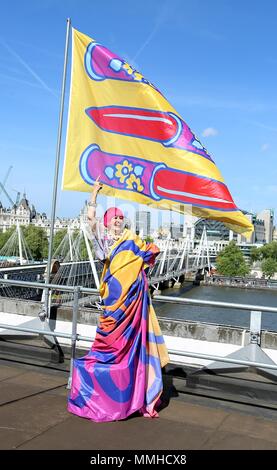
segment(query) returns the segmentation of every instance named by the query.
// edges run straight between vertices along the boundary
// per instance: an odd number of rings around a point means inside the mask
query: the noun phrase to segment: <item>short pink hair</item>
[[[124,216],[123,212],[119,209],[115,207],[110,207],[112,208],[107,209],[104,215],[104,226],[107,227],[110,223],[113,217],[118,216],[124,218]]]

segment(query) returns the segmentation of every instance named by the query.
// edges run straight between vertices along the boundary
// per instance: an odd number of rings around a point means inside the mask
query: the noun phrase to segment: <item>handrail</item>
[[[155,295],[153,298],[154,301],[173,303],[187,304],[213,306],[218,307],[238,309],[242,310],[257,311],[265,311],[275,313],[277,313],[277,307],[272,307],[260,305],[242,304],[227,302],[210,301],[197,299],[192,299],[169,296]]]
[[[79,287],[80,291],[84,293],[88,293],[99,294],[99,290],[92,288],[85,288],[81,286],[75,286],[62,285],[47,283],[32,282],[19,280],[8,279],[4,279],[0,278],[0,286],[1,288],[1,284],[8,285],[12,285],[22,287],[32,287],[34,288],[43,290],[48,288],[48,289],[64,291],[73,293],[77,287]]]
[[[231,358],[214,355],[197,353],[186,351],[181,351],[170,349],[168,349],[168,353],[173,355],[196,358],[234,364],[243,365],[254,367],[264,368],[273,370],[277,370],[277,365],[270,364],[251,361],[232,359]],[[45,336],[61,337],[71,339],[72,335],[68,333],[56,332],[42,330],[38,329],[26,328],[3,324],[0,323],[0,328],[10,329],[12,330],[26,332],[41,334]],[[76,341],[83,341],[92,342],[94,339],[94,337],[83,336],[76,333]]]
[[[19,271],[23,271],[38,268],[46,268],[47,262],[43,263],[37,262],[39,263],[10,266],[5,266],[0,267],[0,273],[2,272],[6,273]],[[84,264],[90,264],[89,260],[84,260],[80,261],[72,261],[60,262],[61,267],[62,266]],[[95,263],[99,263],[99,262],[96,258],[94,261]]]
[[[92,342],[93,338],[82,336],[77,333],[77,317],[79,305],[79,295],[81,292],[91,294],[99,294],[99,290],[90,288],[86,288],[79,286],[71,286],[59,285],[48,283],[42,283],[8,279],[0,279],[0,287],[6,285],[12,285],[24,287],[33,287],[39,289],[48,289],[73,292],[74,296],[72,319],[72,329],[71,334],[59,332],[55,332],[48,329],[41,330],[5,324],[0,324],[0,328],[40,334],[45,336],[62,337],[71,339],[71,347],[70,370],[68,382],[68,389],[71,385],[73,366],[76,348],[76,342],[80,340]],[[263,311],[277,313],[277,308],[264,306],[211,301],[182,298],[171,296],[167,296],[155,295],[154,300],[160,302],[167,302],[179,304],[188,304],[238,309],[248,311],[261,313]],[[168,352],[174,355],[198,358],[208,360],[214,360],[222,362],[262,368],[277,370],[277,364],[266,364],[253,361],[242,360],[219,356],[198,353],[194,353],[187,351],[178,351],[169,349]]]
[[[262,311],[266,312],[277,313],[277,308],[261,305],[241,304],[237,303],[225,302],[211,301],[196,299],[183,298],[172,296],[155,295],[153,298],[153,301],[173,303],[186,304],[209,306],[228,308],[251,311]],[[92,288],[87,288],[80,286],[71,286],[33,282],[23,281],[19,280],[5,279],[0,279],[0,288],[1,284],[18,286],[25,287],[33,287],[38,289],[42,289],[48,288],[48,289],[72,292],[78,287],[80,292],[90,294],[99,294],[99,290]]]

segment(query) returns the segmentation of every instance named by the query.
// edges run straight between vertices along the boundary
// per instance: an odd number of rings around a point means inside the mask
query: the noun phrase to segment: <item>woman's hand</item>
[[[99,175],[93,186],[93,188],[91,194],[91,199],[89,203],[88,204],[88,209],[87,214],[88,220],[92,230],[94,230],[96,225],[96,202],[97,196],[99,192],[102,188],[103,184],[99,182]]]
[[[102,189],[103,185],[100,181],[99,183],[99,176],[98,176],[94,183],[91,195],[92,202],[95,202],[98,194],[101,189]]]

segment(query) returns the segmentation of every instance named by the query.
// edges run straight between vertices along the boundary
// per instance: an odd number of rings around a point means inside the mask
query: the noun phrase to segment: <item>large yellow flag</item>
[[[254,227],[236,206],[219,170],[211,157],[181,117],[157,88],[123,59],[89,37],[73,29],[71,89],[63,181],[63,189],[89,192],[97,176],[104,185],[103,190],[104,194],[134,201],[158,208],[168,209],[201,217],[220,220],[237,232],[245,232],[245,236],[249,236]]]

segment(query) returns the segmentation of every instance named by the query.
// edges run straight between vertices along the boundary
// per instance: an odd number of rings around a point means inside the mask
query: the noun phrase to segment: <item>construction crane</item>
[[[0,187],[0,195],[4,186],[5,187],[6,182],[13,167],[14,166],[10,166],[7,172],[3,182],[2,185],[3,185],[1,189]]]
[[[7,180],[13,167],[14,166],[10,166],[8,169],[8,170],[2,183],[0,181],[0,196],[2,192],[3,190],[3,192],[9,201],[12,206],[17,205],[18,205],[20,198],[20,192],[16,191],[18,190],[13,190],[17,192],[17,195],[16,200],[15,202],[7,191],[5,187]]]
[[[18,191],[14,189],[12,190],[15,191],[17,193],[15,205],[18,206],[20,199],[21,193]]]
[[[3,184],[1,182],[0,184],[0,188],[4,193],[11,204],[13,207],[15,203],[14,202],[9,195],[6,190]]]

